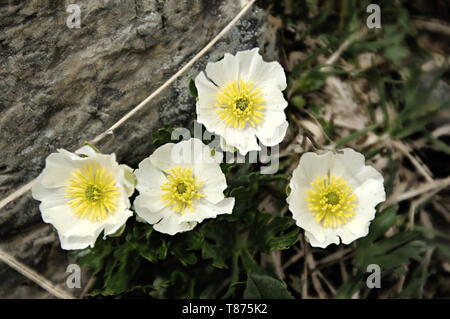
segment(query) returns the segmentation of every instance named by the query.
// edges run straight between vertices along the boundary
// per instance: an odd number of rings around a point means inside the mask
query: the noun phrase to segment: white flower
[[[370,223],[375,216],[375,206],[385,200],[385,194],[382,175],[373,167],[365,166],[365,160],[363,155],[347,148],[336,154],[330,151],[320,155],[313,153],[305,153],[301,158],[299,165],[294,171],[290,184],[291,192],[287,199],[288,204],[297,225],[305,230],[306,237],[312,246],[324,248],[333,243],[337,244],[341,243],[348,244],[359,238],[367,235]]]
[[[231,214],[234,206],[234,198],[225,198],[223,192],[227,186],[225,177],[216,161],[211,155],[211,149],[196,138],[180,142],[176,144],[169,143],[160,147],[149,157],[143,160],[135,172],[137,179],[137,187],[139,194],[133,203],[136,213],[140,218],[153,225],[155,230],[172,235],[177,233],[191,230],[206,218],[214,218],[220,214]]]
[[[282,66],[277,62],[264,62],[262,56],[258,52],[258,48],[239,52],[235,56],[226,53],[223,59],[217,62],[207,64],[205,72],[201,72],[196,78],[195,82],[198,93],[198,100],[196,105],[197,121],[205,125],[206,129],[221,136],[221,145],[223,150],[232,150],[235,146],[243,156],[250,151],[257,151],[261,150],[256,138],[266,146],[273,146],[279,144],[284,138],[288,125],[284,111],[288,103],[284,98],[282,92],[286,87],[286,78]]]
[[[93,247],[99,234],[104,230],[104,236],[115,233],[127,220],[131,215],[129,197],[134,191],[134,177],[131,168],[125,165],[119,165],[116,161],[115,154],[107,155],[98,153],[87,145],[72,153],[60,148],[56,153],[50,154],[46,160],[46,166],[33,185],[32,190],[32,196],[41,202],[39,207],[44,221],[53,225],[56,229],[63,249],[82,249],[88,246]]]

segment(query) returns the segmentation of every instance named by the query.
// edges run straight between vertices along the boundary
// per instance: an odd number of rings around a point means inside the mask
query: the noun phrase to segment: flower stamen
[[[66,186],[66,197],[70,198],[67,203],[75,215],[81,219],[88,218],[91,222],[104,220],[115,212],[117,208],[117,198],[120,194],[120,190],[116,187],[116,180],[103,168],[98,165],[90,165],[83,166],[83,169],[76,169],[72,174],[73,178],[69,180]]]
[[[161,188],[165,193],[161,197],[167,207],[172,206],[172,209],[177,212],[183,214],[186,207],[191,211],[193,211],[192,203],[194,199],[198,199],[207,195],[198,191],[199,187],[203,184],[202,180],[197,182],[197,177],[193,176],[191,169],[187,168],[176,168],[169,170],[167,177],[169,181],[164,183]]]
[[[355,215],[354,209],[356,206],[355,201],[357,199],[351,188],[343,178],[337,178],[332,174],[331,176],[319,177],[310,184],[312,188],[307,191],[307,202],[310,210],[316,218],[316,221],[324,227],[336,227],[347,223],[349,219]]]
[[[240,78],[239,83],[237,80],[227,83],[217,95],[216,111],[221,119],[223,119],[228,126],[236,128],[245,128],[248,121],[254,128],[260,122],[263,115],[261,111],[264,107],[261,95],[261,89],[257,88],[253,88],[253,83]]]

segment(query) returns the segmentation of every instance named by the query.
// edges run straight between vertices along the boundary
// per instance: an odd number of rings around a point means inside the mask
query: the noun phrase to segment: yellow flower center
[[[316,218],[317,222],[325,227],[335,227],[347,223],[349,219],[355,215],[354,211],[356,197],[351,188],[342,177],[337,178],[333,175],[329,176],[319,177],[311,183],[312,189],[307,190],[307,200],[309,208]]]
[[[162,199],[168,207],[172,206],[172,209],[177,212],[183,214],[186,207],[188,207],[190,211],[193,211],[192,203],[194,199],[198,199],[205,196],[205,194],[198,192],[199,187],[204,183],[201,181],[197,182],[197,177],[193,176],[191,169],[187,168],[175,168],[168,171],[167,178],[169,181],[164,183],[161,188],[165,193],[161,195]]]
[[[73,211],[75,215],[82,219],[87,218],[91,221],[102,221],[115,212],[117,208],[117,197],[121,194],[116,185],[116,180],[103,168],[98,165],[91,165],[75,170],[72,174],[73,178],[69,180],[66,186],[66,197],[70,198],[68,204]]]
[[[261,89],[253,88],[253,83],[240,78],[239,82],[235,80],[226,84],[216,96],[217,100],[215,107],[217,107],[217,112],[220,118],[223,119],[228,126],[236,128],[245,128],[247,121],[254,127],[260,122],[263,115],[260,110],[264,108],[262,104],[263,100],[261,96]]]

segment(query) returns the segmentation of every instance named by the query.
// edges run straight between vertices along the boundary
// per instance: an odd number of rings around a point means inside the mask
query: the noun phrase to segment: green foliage
[[[195,84],[194,80],[191,78],[189,79],[189,83],[188,85],[189,91],[192,96],[196,98],[198,98],[198,91]]]
[[[294,227],[290,232],[286,232],[292,225],[292,219],[287,217],[273,217],[273,215],[255,211],[254,212],[251,217],[250,224],[248,242],[249,247],[267,253],[277,250],[287,249],[297,242],[299,235],[299,228],[294,226]],[[276,236],[281,233],[285,233],[282,235]]]
[[[441,75],[444,70],[442,70],[432,78],[424,77],[424,73],[415,68],[411,70],[411,74],[405,86],[393,91],[397,101],[403,105],[398,114],[390,124],[389,131],[390,135],[396,138],[405,138],[417,132],[421,131],[425,132],[428,124],[439,112],[450,106],[450,101],[446,100],[437,102],[429,99],[432,91],[435,87]],[[422,87],[420,80],[428,79],[426,87]]]
[[[243,297],[247,299],[293,299],[292,294],[288,291],[285,283],[270,276],[251,274],[247,280],[247,285]]]
[[[152,136],[152,143],[155,148],[156,148],[163,145],[167,143],[172,143],[176,142],[171,139],[174,128],[170,126],[165,126],[165,127],[158,129]]]
[[[406,231],[396,234],[391,237],[384,239],[379,239],[397,221],[397,213],[398,207],[391,206],[379,213],[371,225],[369,235],[359,241],[360,243],[355,256],[354,263],[361,271],[365,271],[369,264],[378,264],[382,269],[387,270],[406,264],[412,259],[416,260],[420,260],[422,254],[427,246],[422,237],[422,233],[418,231]]]

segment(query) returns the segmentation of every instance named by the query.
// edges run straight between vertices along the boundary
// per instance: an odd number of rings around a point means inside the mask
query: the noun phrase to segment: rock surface
[[[11,0],[6,4],[0,4],[0,148],[2,152],[0,159],[0,200],[38,175],[44,166],[46,157],[60,147],[73,151],[85,141],[90,140],[105,130],[162,84],[210,41],[239,12],[241,1],[197,0],[77,0],[80,11],[80,28],[70,28],[76,20],[72,18],[74,11],[66,12],[71,1],[33,0],[23,1]],[[267,20],[267,13],[254,6],[213,49],[205,55],[179,79],[98,146],[105,153],[115,152],[119,161],[134,167],[152,152],[151,135],[159,126],[166,124],[186,124],[194,117],[195,101],[189,94],[187,84],[190,77],[195,77],[208,61],[213,61],[225,53],[252,48],[258,45],[267,60],[278,59],[275,43],[275,34]],[[69,258],[59,248],[57,237],[50,226],[42,222],[36,201],[28,193],[0,210],[0,245],[19,259],[58,283],[64,283]],[[0,261],[0,298],[52,297]]]

